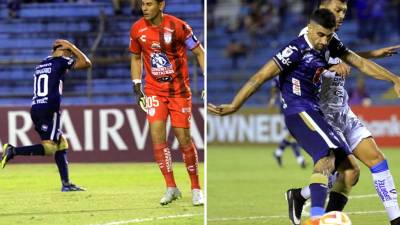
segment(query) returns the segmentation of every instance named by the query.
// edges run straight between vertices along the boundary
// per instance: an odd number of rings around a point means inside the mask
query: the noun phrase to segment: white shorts
[[[342,138],[346,141],[349,146],[351,151],[353,152],[357,145],[364,139],[372,136],[371,133],[361,121],[352,111],[349,107],[345,107],[342,111],[333,113],[328,113],[324,112],[325,118],[326,116],[327,121]]]

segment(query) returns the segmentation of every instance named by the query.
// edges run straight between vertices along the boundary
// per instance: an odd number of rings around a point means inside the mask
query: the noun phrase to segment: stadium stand
[[[51,45],[54,40],[60,38],[70,40],[90,56],[94,64],[91,72],[92,77],[88,79],[88,72],[82,71],[73,73],[66,82],[63,103],[68,104],[106,103],[133,103],[133,98],[130,79],[130,54],[128,50],[129,40],[129,31],[132,23],[139,18],[130,14],[130,7],[124,7],[122,15],[114,15],[111,0],[93,0],[88,3],[50,1],[52,2],[22,4],[19,14],[19,18],[8,18],[6,0],[1,0],[0,11],[0,79],[0,104],[15,105],[29,105],[31,96],[33,82],[32,75],[34,65],[49,54]],[[193,28],[199,39],[203,41],[203,5],[202,1],[179,0],[172,0],[167,3],[166,12],[177,16],[187,21]],[[192,90],[194,94],[193,102],[200,102],[200,93],[203,87],[203,79],[197,67],[190,66],[192,77]],[[99,40],[97,48],[92,50],[97,38]],[[104,32],[100,32],[101,24],[104,24]],[[194,63],[192,58],[190,65]],[[186,7],[182,9],[184,3]]]
[[[260,67],[278,51],[280,47],[292,40],[306,24],[306,15],[310,10],[304,2],[309,1],[270,1],[236,1],[218,0],[212,10],[208,15],[208,29],[207,33],[208,43],[208,80],[207,84],[209,101],[217,104],[230,102],[234,95],[250,76],[256,72]],[[352,4],[345,22],[339,33],[340,37],[347,46],[354,50],[368,50],[381,48],[387,46],[400,44],[399,36],[393,28],[385,40],[366,42],[357,38],[359,26],[352,12],[356,6]],[[276,7],[272,11],[277,10],[276,19],[264,18],[269,21],[279,21],[278,34],[275,36],[269,32],[253,35],[246,26],[245,20],[253,9],[252,3],[262,2],[267,5],[257,5],[257,9],[264,13],[270,7]],[[366,85],[374,105],[394,104],[398,102],[390,89],[391,85],[387,82],[366,78]],[[238,40],[248,47],[247,54],[238,60],[238,64],[233,69],[231,60],[226,53],[227,47],[233,39]],[[248,100],[247,105],[267,105],[269,89],[271,84],[267,83],[262,89]],[[399,56],[375,60],[376,62],[394,72],[400,74]],[[362,76],[357,70],[353,69],[352,74],[347,80],[348,89],[355,86],[357,77]],[[385,19],[388,26],[398,20],[392,17],[399,13],[393,8]],[[290,5],[280,5],[284,2]],[[390,22],[391,18],[395,21]]]

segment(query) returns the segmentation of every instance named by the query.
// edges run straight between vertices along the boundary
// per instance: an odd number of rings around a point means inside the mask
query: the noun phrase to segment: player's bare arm
[[[141,80],[142,70],[142,63],[141,54],[132,54],[131,57],[131,76],[132,80]]]
[[[351,69],[352,68],[345,63],[338,63],[340,64],[336,64],[329,67],[329,71],[335,72],[339,75],[343,77],[347,77],[350,73]]]
[[[199,44],[199,46],[193,49],[192,48],[192,53],[196,56],[197,62],[198,62],[200,67],[204,74],[204,49],[201,44],[200,46]]]
[[[397,50],[400,49],[400,45],[395,45],[397,46],[391,46],[383,48],[365,52],[357,52],[358,55],[364,58],[370,59],[374,58],[378,58],[389,57],[394,55],[397,54]]]
[[[142,70],[142,59],[141,54],[132,54],[131,57],[131,72],[132,84],[133,90],[137,99],[137,103],[146,113],[146,99],[144,94],[142,90],[141,80]]]
[[[76,58],[76,62],[73,67],[75,69],[86,69],[91,67],[92,65],[92,64],[89,58],[78,48],[73,44],[67,40],[57,39],[54,44],[56,45],[60,44],[64,47],[63,48],[69,49]]]
[[[375,63],[370,60],[363,58],[350,50],[342,56],[341,59],[347,63],[357,68],[358,69],[363,73],[372,77],[376,79],[389,81],[393,83],[394,85],[395,90],[398,96],[400,97],[400,78],[386,69]]]
[[[237,111],[248,98],[256,92],[259,87],[267,81],[271,79],[277,75],[280,71],[278,65],[272,60],[271,60],[263,66],[259,71],[252,76],[249,80],[240,90],[236,95],[234,99],[231,104],[225,104],[218,106],[213,105],[208,103],[208,111],[214,114],[222,116],[231,114]]]
[[[400,45],[395,45],[397,46],[392,46],[374,50],[363,52],[357,52],[356,54],[362,57],[367,59],[380,58],[393,56],[393,55],[397,54],[397,50],[400,49]],[[347,77],[350,73],[351,67],[344,63],[340,63],[330,67],[329,70],[335,72],[343,77]]]

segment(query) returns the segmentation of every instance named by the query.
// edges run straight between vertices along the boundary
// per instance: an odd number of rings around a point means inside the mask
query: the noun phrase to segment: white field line
[[[254,220],[275,219],[288,218],[288,216],[286,215],[274,215],[270,216],[259,216],[239,217],[233,217],[215,218],[211,218],[207,220],[209,221],[239,221]],[[386,213],[386,211],[382,210],[380,211],[361,211],[345,212],[350,215],[373,214],[377,214]],[[348,197],[351,199],[360,199],[365,198],[378,197],[377,194],[369,194],[367,195],[358,195]],[[309,216],[309,212],[304,209],[309,208],[310,204],[308,200],[306,204],[305,204],[303,213],[305,216]]]
[[[203,216],[203,214],[182,214],[180,215],[163,216],[157,217],[139,218],[126,220],[122,221],[117,221],[101,224],[91,224],[94,225],[118,225],[125,224],[140,223],[144,222],[162,220],[166,220],[180,218],[187,218],[192,217]]]
[[[374,197],[379,198],[377,194],[368,194],[366,195],[358,195],[350,196],[349,199],[355,199],[370,198]],[[307,201],[303,208],[303,212],[302,214],[306,216],[310,216],[309,209],[311,202],[309,201]],[[359,214],[361,214],[360,212]]]

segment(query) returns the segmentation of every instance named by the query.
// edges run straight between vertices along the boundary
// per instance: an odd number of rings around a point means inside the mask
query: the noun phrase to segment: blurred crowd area
[[[208,90],[210,102],[223,103],[231,101],[233,96],[250,76],[255,72],[283,46],[295,38],[307,23],[309,16],[317,7],[320,1],[316,0],[208,0],[207,26],[208,30]],[[346,46],[355,51],[366,50],[372,50],[388,46],[400,44],[400,0],[349,0],[347,14],[343,25],[337,33]],[[367,101],[353,101],[357,102],[368,102],[368,104],[397,104],[390,89],[391,87],[387,82],[377,81],[364,77],[354,69],[347,83],[348,91],[356,98],[363,95]],[[394,72],[400,75],[399,55],[375,61]],[[248,104],[253,105],[263,104],[268,101],[269,89],[271,85],[267,84],[262,87],[262,91],[251,98]],[[222,91],[226,95],[219,95]]]
[[[19,18],[19,13],[22,4],[41,3],[76,3],[80,4],[91,3],[94,1],[92,0],[2,0],[7,4],[8,14],[8,18]],[[125,7],[129,7],[130,9],[130,14],[134,16],[137,15],[141,15],[140,4],[139,6],[140,0],[110,0],[112,3],[113,8],[115,16],[116,15],[122,15],[123,13],[123,8]]]
[[[208,29],[211,30],[223,26],[227,34],[240,31],[244,31],[256,38],[260,38],[270,37],[275,38],[280,35],[286,35],[288,32],[282,32],[283,29],[294,28],[304,26],[309,16],[319,3],[317,0],[208,0]],[[349,0],[346,21],[355,21],[357,24],[357,38],[364,43],[369,42],[385,41],[389,39],[399,40],[400,34],[400,0]],[[296,33],[297,29],[292,29]]]

